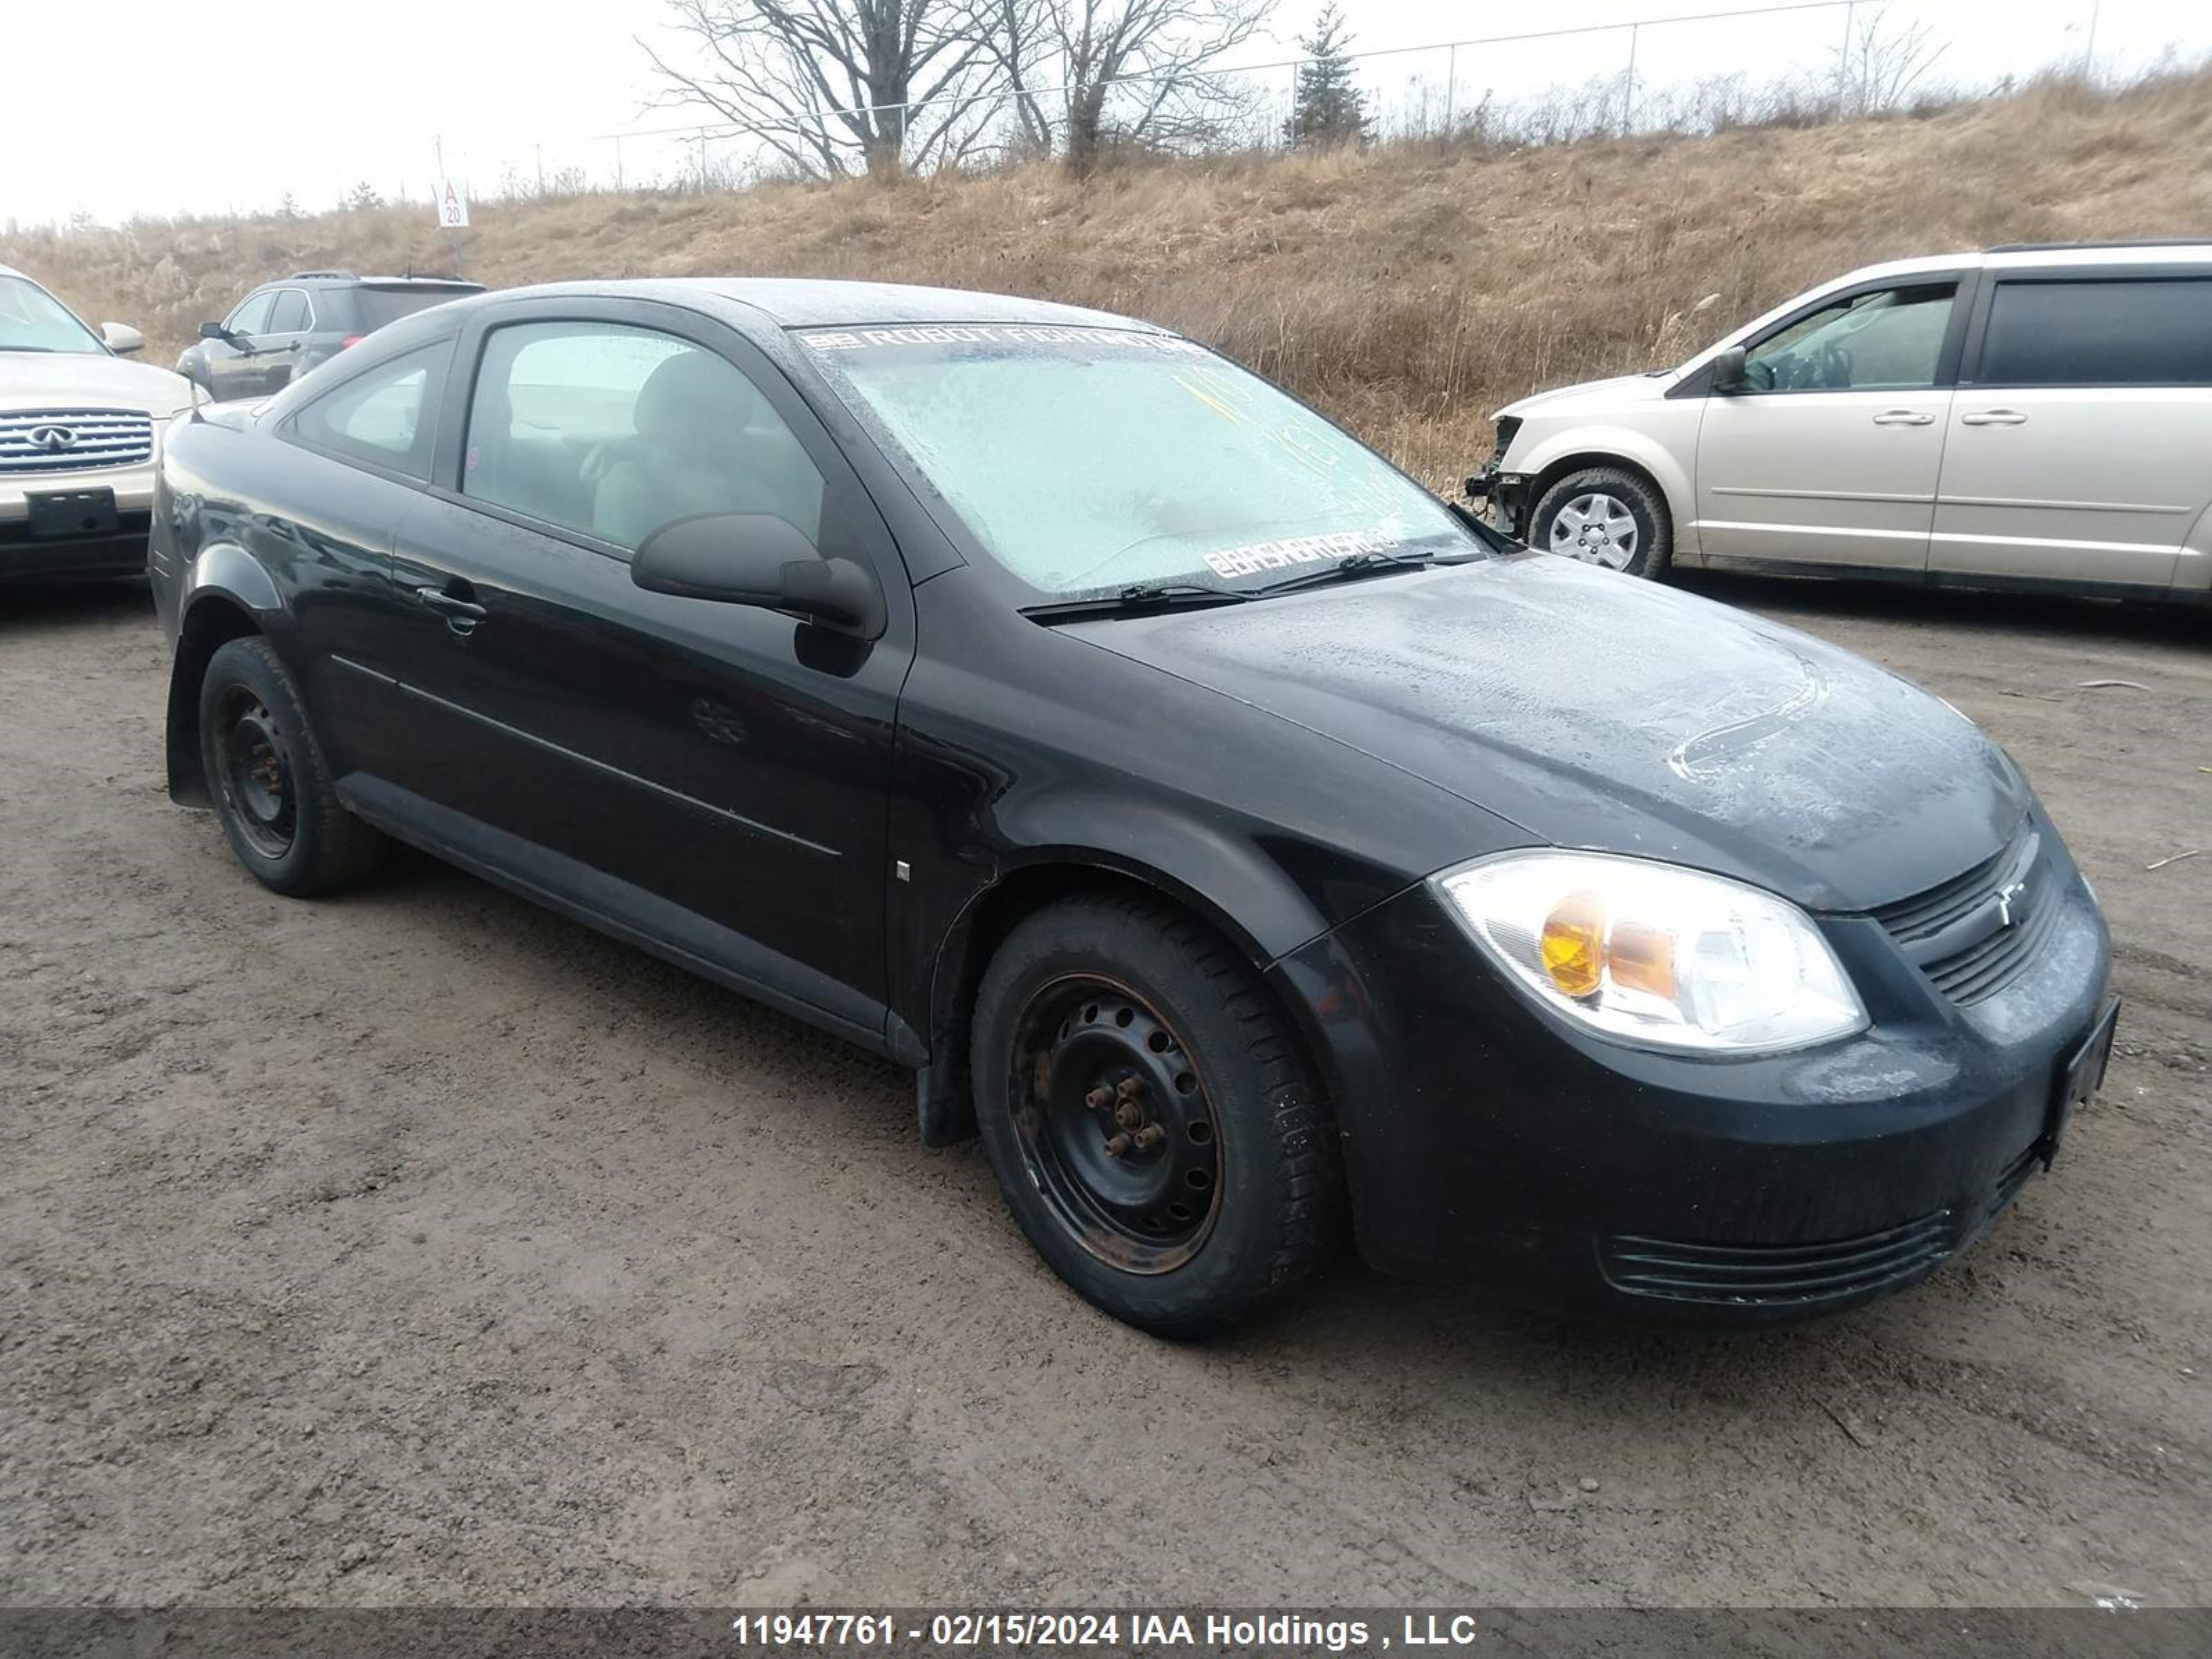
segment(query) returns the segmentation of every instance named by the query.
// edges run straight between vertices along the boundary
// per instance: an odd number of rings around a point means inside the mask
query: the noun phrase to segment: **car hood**
[[[1496,412],[1498,417],[1524,416],[1534,410],[1584,400],[1613,403],[1649,401],[1662,398],[1677,378],[1672,370],[1663,374],[1632,374],[1569,385],[1537,393],[1505,405]]]
[[[167,417],[191,405],[193,395],[190,381],[169,370],[111,356],[89,353],[0,352],[0,410],[122,409],[140,410],[158,417]]]
[[[1252,604],[1075,624],[1089,641],[1267,711],[1399,768],[1556,845],[1662,859],[1753,882],[1815,909],[1860,911],[1934,886],[1997,853],[2031,805],[2027,785],[2000,749],[1951,707],[1887,670],[1814,638],[1707,600],[1547,555],[1524,554],[1478,564],[1386,575]]]

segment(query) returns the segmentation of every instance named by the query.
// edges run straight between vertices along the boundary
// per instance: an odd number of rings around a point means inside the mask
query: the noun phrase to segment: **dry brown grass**
[[[931,182],[767,186],[741,195],[601,195],[478,207],[467,248],[470,275],[498,285],[580,276],[789,274],[933,283],[1044,296],[1148,317],[1215,344],[1294,387],[1424,476],[1443,483],[1487,451],[1489,411],[1528,389],[1677,358],[1727,325],[1827,276],[1879,258],[2018,240],[2212,234],[2212,70],[2104,93],[2061,81],[1918,119],[1582,143],[1506,151],[1438,141],[1294,157],[1239,158],[1120,167],[1079,183],[1046,166]],[[203,221],[0,237],[0,261],[29,270],[91,317],[137,322],[163,362],[252,283],[302,266],[445,269],[451,255],[424,206],[281,220]]]

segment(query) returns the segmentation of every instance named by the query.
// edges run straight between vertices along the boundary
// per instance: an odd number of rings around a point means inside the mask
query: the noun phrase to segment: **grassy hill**
[[[1443,140],[1290,157],[1247,157],[1119,167],[1080,182],[1048,166],[933,181],[764,186],[743,194],[599,194],[477,205],[466,250],[469,275],[498,285],[580,276],[788,274],[936,283],[1047,296],[1148,317],[1221,347],[1312,398],[1420,474],[1443,483],[1488,452],[1490,411],[1501,401],[1547,385],[1665,362],[1816,280],[1876,258],[2018,240],[2212,234],[2212,70],[2104,92],[2061,80],[1928,117],[1512,149]],[[136,222],[127,228],[0,235],[0,261],[30,270],[90,318],[137,323],[163,362],[252,283],[298,268],[447,269],[452,255],[425,204],[303,217]]]

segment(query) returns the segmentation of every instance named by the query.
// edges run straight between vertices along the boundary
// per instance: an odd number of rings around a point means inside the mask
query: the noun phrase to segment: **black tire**
[[[1533,548],[1576,557],[1632,575],[1656,579],[1665,575],[1672,558],[1672,523],[1663,495],[1650,481],[1638,474],[1620,468],[1601,467],[1579,470],[1562,477],[1545,491],[1530,515],[1527,544]],[[1613,542],[1610,537],[1594,546],[1580,543],[1583,529],[1577,525],[1563,532],[1570,544],[1558,545],[1554,533],[1567,510],[1589,499],[1614,501],[1626,507],[1636,532],[1630,556],[1625,564],[1613,564],[1603,556]]]
[[[997,1177],[1021,1229],[1055,1273],[1096,1306],[1131,1325],[1173,1340],[1198,1340],[1226,1329],[1316,1274],[1338,1245],[1342,1186],[1335,1133],[1303,1046],[1272,995],[1242,956],[1188,915],[1146,896],[1102,894],[1056,903],[1018,924],[994,956],[978,991],[970,1059],[979,1127]]]
[[[214,653],[203,676],[198,711],[201,755],[211,799],[234,854],[252,875],[272,890],[295,896],[312,896],[362,878],[378,865],[387,845],[379,833],[346,811],[337,798],[325,757],[312,731],[295,684],[272,647],[264,638],[252,636],[229,641]]]

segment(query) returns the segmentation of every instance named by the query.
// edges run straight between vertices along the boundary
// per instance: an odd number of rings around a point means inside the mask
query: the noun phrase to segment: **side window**
[[[301,441],[316,448],[426,480],[429,475],[431,410],[451,349],[451,342],[441,342],[401,356],[356,376],[304,408],[293,417],[291,430]]]
[[[2079,282],[2002,281],[1995,289],[1976,384],[1989,386],[2212,385],[2212,278]]]
[[[252,295],[239,306],[224,325],[233,333],[245,335],[258,334],[266,329],[276,297],[275,291],[266,291]]]
[[[788,427],[744,373],[720,356],[673,336],[629,325],[579,321],[510,325],[488,335],[471,399],[461,489],[468,495],[633,550],[664,523],[708,514],[764,514],[782,517],[818,544],[824,479]]]
[[[269,332],[302,332],[308,325],[308,306],[306,295],[301,290],[287,289],[278,292],[266,327]]]
[[[1956,288],[1947,282],[1856,294],[1785,325],[1747,353],[1746,376],[1754,390],[1776,392],[1844,389],[1923,390],[1935,384]]]

